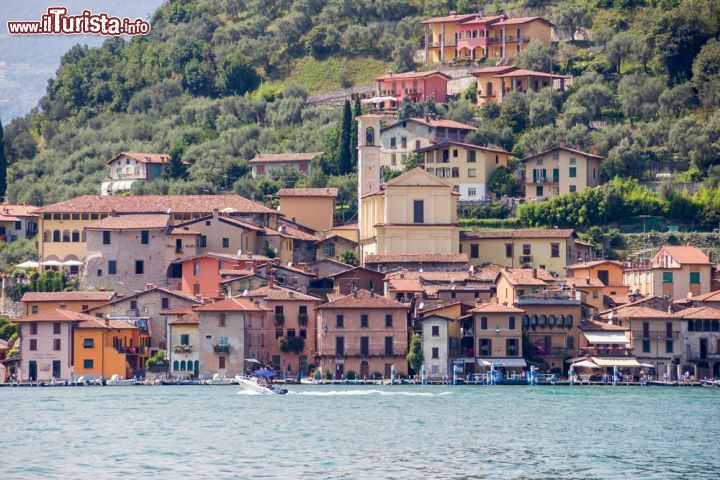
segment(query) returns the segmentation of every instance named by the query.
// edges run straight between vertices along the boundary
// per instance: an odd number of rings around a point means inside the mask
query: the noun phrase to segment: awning
[[[611,367],[615,366],[620,367],[640,367],[641,365],[635,358],[629,357],[591,357],[591,360],[596,364],[601,367]]]
[[[365,104],[370,103],[394,102],[398,100],[394,97],[388,96],[377,96],[375,97],[361,99],[361,103]]]
[[[594,332],[583,332],[583,334],[590,344],[631,344],[630,340],[626,337],[624,333],[619,331],[610,331],[598,332],[592,331]]]
[[[479,366],[489,368],[494,364],[497,366],[509,368],[522,368],[528,366],[523,358],[478,358],[477,362]]]

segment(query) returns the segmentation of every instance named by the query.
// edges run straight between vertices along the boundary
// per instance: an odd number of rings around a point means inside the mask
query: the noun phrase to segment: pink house
[[[221,281],[225,279],[221,275],[221,271],[237,269],[239,268],[236,256],[213,253],[206,253],[180,259],[176,262],[182,264],[182,274],[181,291],[187,294],[195,296],[199,295],[210,298],[217,298],[225,296],[221,286]]]
[[[395,101],[386,103],[395,103],[395,105],[384,105],[384,108],[397,108],[404,97],[406,96],[417,102],[424,102],[427,98],[432,97],[436,103],[447,103],[447,84],[450,77],[439,71],[421,71],[419,72],[391,73],[375,78],[378,86],[378,94],[380,98],[385,97],[394,97]]]
[[[407,375],[408,366],[406,358],[408,343],[407,317],[408,307],[402,303],[389,299],[366,290],[358,290],[351,294],[336,299],[317,307],[318,315],[317,332],[318,366],[323,374],[348,375],[351,371],[361,378],[368,378],[377,373],[389,379],[393,364],[397,375]]]

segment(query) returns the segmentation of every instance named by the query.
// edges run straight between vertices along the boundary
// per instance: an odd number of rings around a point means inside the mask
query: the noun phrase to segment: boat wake
[[[241,395],[259,396],[263,395],[260,393],[255,391],[247,390],[241,390],[236,394]]]
[[[300,391],[302,392],[293,391],[287,392],[292,395],[319,396],[366,396],[370,395],[393,396],[405,396],[432,397],[443,396],[452,394],[452,392],[442,392],[438,393],[426,392],[389,391],[384,391],[375,389],[367,390],[361,390],[328,391]]]

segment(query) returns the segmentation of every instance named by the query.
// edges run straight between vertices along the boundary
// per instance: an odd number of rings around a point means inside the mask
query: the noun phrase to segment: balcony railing
[[[654,340],[675,340],[680,338],[680,332],[676,331],[668,332],[664,330],[662,331],[650,331],[646,332],[641,330],[637,331],[633,330],[632,333],[633,339]]]
[[[173,352],[176,353],[190,353],[194,350],[192,345],[175,345],[173,348]]]
[[[229,351],[229,345],[225,344],[216,344],[212,346],[215,353],[228,353]]]
[[[148,347],[127,346],[114,346],[115,350],[119,353],[129,355],[146,355],[148,352]]]
[[[394,356],[407,355],[407,345],[404,343],[393,344],[392,352],[387,352],[384,347],[380,348],[373,347],[365,350],[360,348],[345,348],[341,353],[334,349],[324,350],[320,349],[319,355],[329,355],[341,357],[371,357]]]
[[[589,347],[581,349],[581,355],[607,356],[614,357],[633,356],[633,348],[610,348],[592,347]]]
[[[553,347],[546,349],[542,347],[538,347],[540,350],[536,353],[541,356],[569,356],[569,349],[565,347]]]

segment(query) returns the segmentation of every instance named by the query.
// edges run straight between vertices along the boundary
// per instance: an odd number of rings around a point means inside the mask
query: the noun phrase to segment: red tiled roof
[[[21,302],[51,302],[74,301],[102,301],[104,302],[112,300],[115,296],[115,292],[109,291],[102,292],[82,291],[69,291],[65,292],[26,292],[21,299]]]
[[[332,227],[332,229],[337,230],[356,230],[360,227],[358,227],[358,223],[352,223],[350,224],[340,225]]]
[[[469,313],[523,313],[526,311],[519,308],[489,302],[479,304],[474,308],[469,311]]]
[[[315,242],[320,241],[320,237],[306,232],[297,228],[287,225],[282,225],[279,232],[281,236],[292,238],[303,241],[311,241]]]
[[[253,224],[236,218],[225,216],[218,217],[220,222],[226,223],[243,228],[259,232],[264,229]]]
[[[574,233],[574,229],[528,229],[526,230],[521,229],[517,230],[497,230],[475,231],[460,231],[461,238],[472,239],[506,239],[513,238],[517,239],[530,238],[565,238],[572,237]]]
[[[576,289],[589,288],[601,288],[605,286],[599,279],[593,278],[567,277],[563,277],[556,280],[564,282],[568,285],[575,287]]]
[[[612,264],[617,266],[623,269],[625,268],[623,264],[619,262],[612,260],[597,260],[595,261],[582,262],[566,266],[566,270],[571,270],[591,268],[602,265],[608,264]]]
[[[170,215],[166,214],[138,214],[134,215],[111,215],[84,228],[88,229],[119,230],[161,229],[167,228],[170,219]]]
[[[262,163],[283,163],[287,162],[310,161],[322,155],[325,152],[301,152],[297,153],[275,153],[259,154],[247,163],[253,164]]]
[[[666,318],[672,318],[674,315],[666,311],[653,308],[647,306],[627,304],[602,313],[601,318],[609,319],[611,311],[613,314],[613,318],[621,319]]]
[[[36,210],[40,207],[25,205],[0,205],[0,216],[17,217],[37,217]]]
[[[589,319],[582,322],[579,326],[581,330],[586,331],[628,331],[630,327],[617,325],[599,321]]]
[[[278,212],[258,203],[238,195],[120,195],[116,196],[86,195],[38,208],[38,213],[77,213],[81,212],[108,213],[114,211],[121,213],[210,213],[214,210],[219,210],[229,207],[241,212],[252,213],[268,213],[277,214]]]
[[[458,146],[476,150],[494,153],[503,154],[509,154],[511,153],[501,149],[497,149],[488,147],[475,145],[457,141],[446,141],[439,143],[430,145],[426,147],[415,150],[415,153],[421,153],[426,152],[444,148],[450,146]]]
[[[422,24],[441,23],[456,22],[460,22],[480,17],[480,14],[476,13],[471,14],[459,14],[451,15],[443,17],[436,17],[420,22]]]
[[[179,291],[169,289],[164,287],[155,286],[146,290],[128,295],[121,298],[117,298],[108,303],[108,305],[112,305],[138,297],[156,291],[163,292],[170,295],[193,302],[193,303],[200,304],[201,302],[192,296],[186,293]],[[96,308],[102,307],[102,305]]]
[[[460,24],[463,26],[468,25],[480,25],[490,23],[494,23],[505,18],[502,16],[489,16],[485,17],[481,17],[469,20],[464,21]]]
[[[312,301],[319,302],[320,298],[287,288],[276,285],[271,286],[265,286],[249,291],[245,296],[253,298],[256,297],[261,297],[270,300],[295,301]]]
[[[170,160],[170,156],[166,153],[153,153],[131,152],[120,152],[107,162],[108,164],[112,162],[118,158],[122,156],[126,156],[134,159],[142,163],[158,164],[162,164],[166,163]]]
[[[449,128],[463,130],[476,130],[476,127],[451,120],[417,118],[413,117],[403,121],[398,121],[381,128],[382,131],[392,128],[405,122],[415,122],[423,125],[432,127]]]
[[[527,269],[504,269],[500,271],[500,275],[503,275],[509,282],[512,286],[543,286],[555,279],[546,271],[542,269]]]
[[[407,79],[426,78],[431,76],[438,75],[448,79],[452,78],[444,73],[440,71],[436,70],[431,71],[418,71],[399,73],[389,73],[379,77],[374,78],[375,81],[383,81],[397,79]]]
[[[252,269],[220,269],[218,273],[222,276],[231,276],[229,275],[238,276],[242,276],[251,275],[256,272]]]
[[[484,67],[474,71],[470,72],[472,76],[478,76],[480,75],[493,73],[498,74],[516,70],[518,69],[518,67],[512,66],[496,66],[494,67]]]
[[[494,24],[498,26],[505,25],[517,25],[527,23],[534,21],[540,21],[547,24],[553,26],[553,24],[548,20],[542,17],[536,16],[531,17],[527,17],[509,18],[498,22]]]
[[[720,290],[717,290],[698,295],[694,295],[688,299],[691,301],[700,302],[720,302]]]
[[[569,79],[569,76],[553,74],[544,72],[535,71],[524,69],[519,69],[507,73],[496,75],[495,78],[503,78],[524,77],[528,76],[532,77],[536,77],[565,79]]]
[[[196,312],[192,311],[186,314],[182,315],[173,321],[169,322],[169,325],[190,325],[199,323],[199,316]]]
[[[679,263],[682,264],[712,264],[709,258],[700,248],[693,246],[678,246],[664,245],[660,251],[665,251]]]
[[[377,255],[366,255],[365,259],[365,263],[423,263],[467,263],[468,259],[467,255],[463,253],[457,254],[399,254]]]
[[[425,280],[436,281],[456,281],[458,282],[466,280],[470,275],[469,271],[447,272],[443,271],[437,272],[422,272],[402,270],[395,270],[386,274],[386,279],[395,279],[399,278],[410,279],[417,279],[421,278]]]
[[[269,308],[257,305],[249,299],[238,297],[232,297],[216,302],[207,304],[197,308],[196,311],[217,311],[221,312],[236,311],[258,312],[271,311]]]
[[[407,310],[408,307],[404,304],[384,297],[366,290],[359,290],[353,294],[350,294],[316,307],[317,309],[334,308],[360,308],[371,309],[375,308],[380,309],[400,309]]]
[[[712,307],[706,306],[700,306],[698,307],[691,307],[677,312],[672,315],[675,317],[685,319],[714,319],[720,320],[720,310]]]
[[[54,322],[71,321],[79,321],[94,320],[97,318],[83,313],[75,312],[63,309],[54,309],[43,312],[15,319],[14,322],[35,322],[50,321]]]
[[[575,149],[563,146],[556,146],[546,150],[527,157],[520,160],[521,162],[525,162],[532,159],[542,156],[555,151],[560,150],[566,151],[580,156],[583,156],[600,160],[604,160],[604,157]]]
[[[81,322],[77,325],[77,328],[88,329],[112,329],[116,330],[123,329],[137,329],[137,327],[129,323],[119,320],[103,319],[91,316],[91,317]]]
[[[165,315],[184,315],[190,313],[194,311],[194,308],[191,306],[186,306],[184,307],[176,308],[174,309],[162,310],[161,309],[160,314]]]
[[[338,188],[283,188],[278,190],[277,195],[279,197],[338,197]]]
[[[388,288],[394,291],[421,292],[424,290],[420,279],[416,278],[415,279],[409,278],[401,278],[396,277],[388,279]]]

